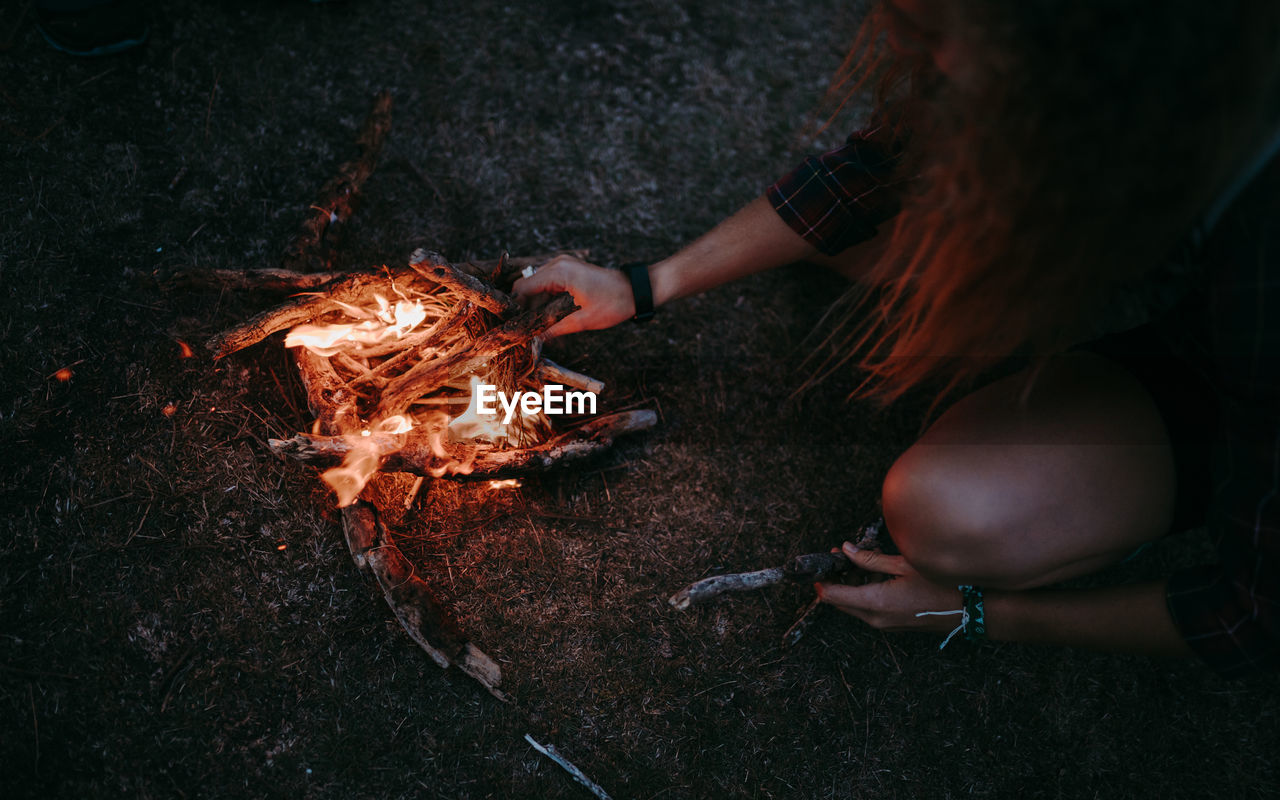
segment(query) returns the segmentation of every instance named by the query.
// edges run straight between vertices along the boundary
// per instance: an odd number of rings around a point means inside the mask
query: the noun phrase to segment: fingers
[[[882,617],[879,599],[880,585],[875,583],[858,586],[826,582],[814,583],[819,600],[874,627],[879,628],[885,626],[885,621]]]
[[[522,303],[527,304],[534,296],[564,292],[569,292],[580,309],[549,329],[543,338],[552,338],[570,333],[608,328],[633,316],[635,312],[629,279],[623,273],[593,265],[570,256],[562,255],[552,259],[527,278],[522,278],[513,284],[513,291]]]
[[[558,293],[570,290],[572,272],[579,265],[585,263],[571,257],[562,255],[554,258],[535,270],[529,277],[523,277],[513,282],[512,291],[519,298],[526,298],[532,295],[547,293]]]
[[[842,547],[842,551],[854,566],[867,571],[897,576],[909,575],[913,570],[902,556],[888,555],[875,550],[859,549],[849,542],[845,542]]]

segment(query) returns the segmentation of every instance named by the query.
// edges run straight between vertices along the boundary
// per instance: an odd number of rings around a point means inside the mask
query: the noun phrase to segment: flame
[[[435,408],[373,421],[365,428],[343,437],[348,449],[341,465],[322,472],[321,479],[336,493],[339,508],[351,505],[381,466],[385,457],[405,446],[404,434],[414,431],[415,441],[425,443],[432,457],[424,471],[435,477],[472,473],[476,456],[488,446],[520,441],[531,425],[547,424],[520,408],[519,419],[505,425],[497,407],[480,412],[480,387],[485,381],[479,376],[469,377],[470,397],[436,396],[419,400],[417,404]],[[286,347],[304,347],[324,359],[340,355],[343,368],[352,373],[351,357],[356,358],[356,368],[375,369],[369,362],[394,350],[395,341],[417,331],[419,338],[430,337],[432,328],[452,314],[449,302],[439,294],[405,294],[393,285],[394,299],[374,294],[375,305],[363,307],[333,300],[345,319],[336,322],[302,324],[289,331],[285,340]],[[509,489],[522,485],[516,479],[489,482],[492,489]],[[459,407],[466,402],[465,412],[451,420],[446,408]],[[320,434],[318,418],[312,434]]]
[[[470,399],[466,410],[448,425],[450,436],[456,439],[482,439],[497,443],[507,438],[509,434],[507,427],[500,422],[497,413],[481,415],[478,409],[479,403],[477,389],[483,382],[479,377],[472,375],[470,379]]]
[[[346,437],[351,446],[341,466],[329,469],[322,473],[321,479],[337,493],[339,507],[345,507],[354,503],[360,492],[380,467],[383,454],[379,443],[373,439],[373,435],[396,435],[406,433],[414,427],[408,416],[396,415],[382,420],[361,431],[359,435]]]
[[[377,309],[367,309],[335,301],[350,316],[360,321],[347,323],[305,324],[292,328],[285,338],[285,347],[304,346],[318,355],[328,358],[342,351],[359,352],[363,346],[380,344],[392,339],[401,338],[418,327],[427,319],[428,313],[421,301],[400,299],[393,304],[380,294],[375,294]]]
[[[184,341],[180,339],[176,341],[180,349],[180,357],[184,359],[188,358],[192,358],[194,354],[191,347]]]

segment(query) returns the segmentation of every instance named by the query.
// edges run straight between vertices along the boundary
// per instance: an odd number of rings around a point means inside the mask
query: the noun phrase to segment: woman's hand
[[[629,279],[623,272],[608,269],[565,255],[559,255],[537,269],[531,277],[518,279],[513,286],[513,293],[522,300],[537,294],[567,292],[571,294],[579,309],[553,326],[544,335],[544,339],[581,331],[606,329],[635,316],[635,303]]]
[[[856,567],[882,577],[858,586],[825,582],[816,585],[820,599],[878,629],[894,631],[903,630],[934,631],[947,634],[960,624],[961,614],[915,616],[922,611],[953,611],[963,608],[963,598],[958,588],[937,585],[920,576],[903,557],[888,555],[872,550],[859,550],[846,541],[841,549]]]

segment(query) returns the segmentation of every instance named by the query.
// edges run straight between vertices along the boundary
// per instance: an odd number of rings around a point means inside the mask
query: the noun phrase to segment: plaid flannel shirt
[[[1166,598],[1174,622],[1194,653],[1225,678],[1280,668],[1280,432],[1280,236],[1272,229],[1280,214],[1280,163],[1274,163],[1239,197],[1201,250],[1211,279],[1206,367],[1221,409],[1212,465],[1213,487],[1207,521],[1218,548],[1220,563],[1178,571],[1168,580]],[[821,252],[832,256],[875,235],[877,227],[892,218],[900,208],[892,172],[900,149],[878,141],[868,132],[858,132],[837,150],[809,158],[765,192],[781,219]]]

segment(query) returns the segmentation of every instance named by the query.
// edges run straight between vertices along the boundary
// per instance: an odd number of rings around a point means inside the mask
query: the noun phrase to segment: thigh
[[[974,581],[1013,589],[1041,585],[1097,570],[1167,532],[1173,514],[1176,480],[1172,449],[1159,412],[1144,386],[1117,364],[1092,353],[1073,353],[1054,358],[1035,372],[1026,371],[998,380],[968,395],[949,408],[893,466],[884,484],[885,515],[889,530],[905,556],[924,573],[942,580]]]

